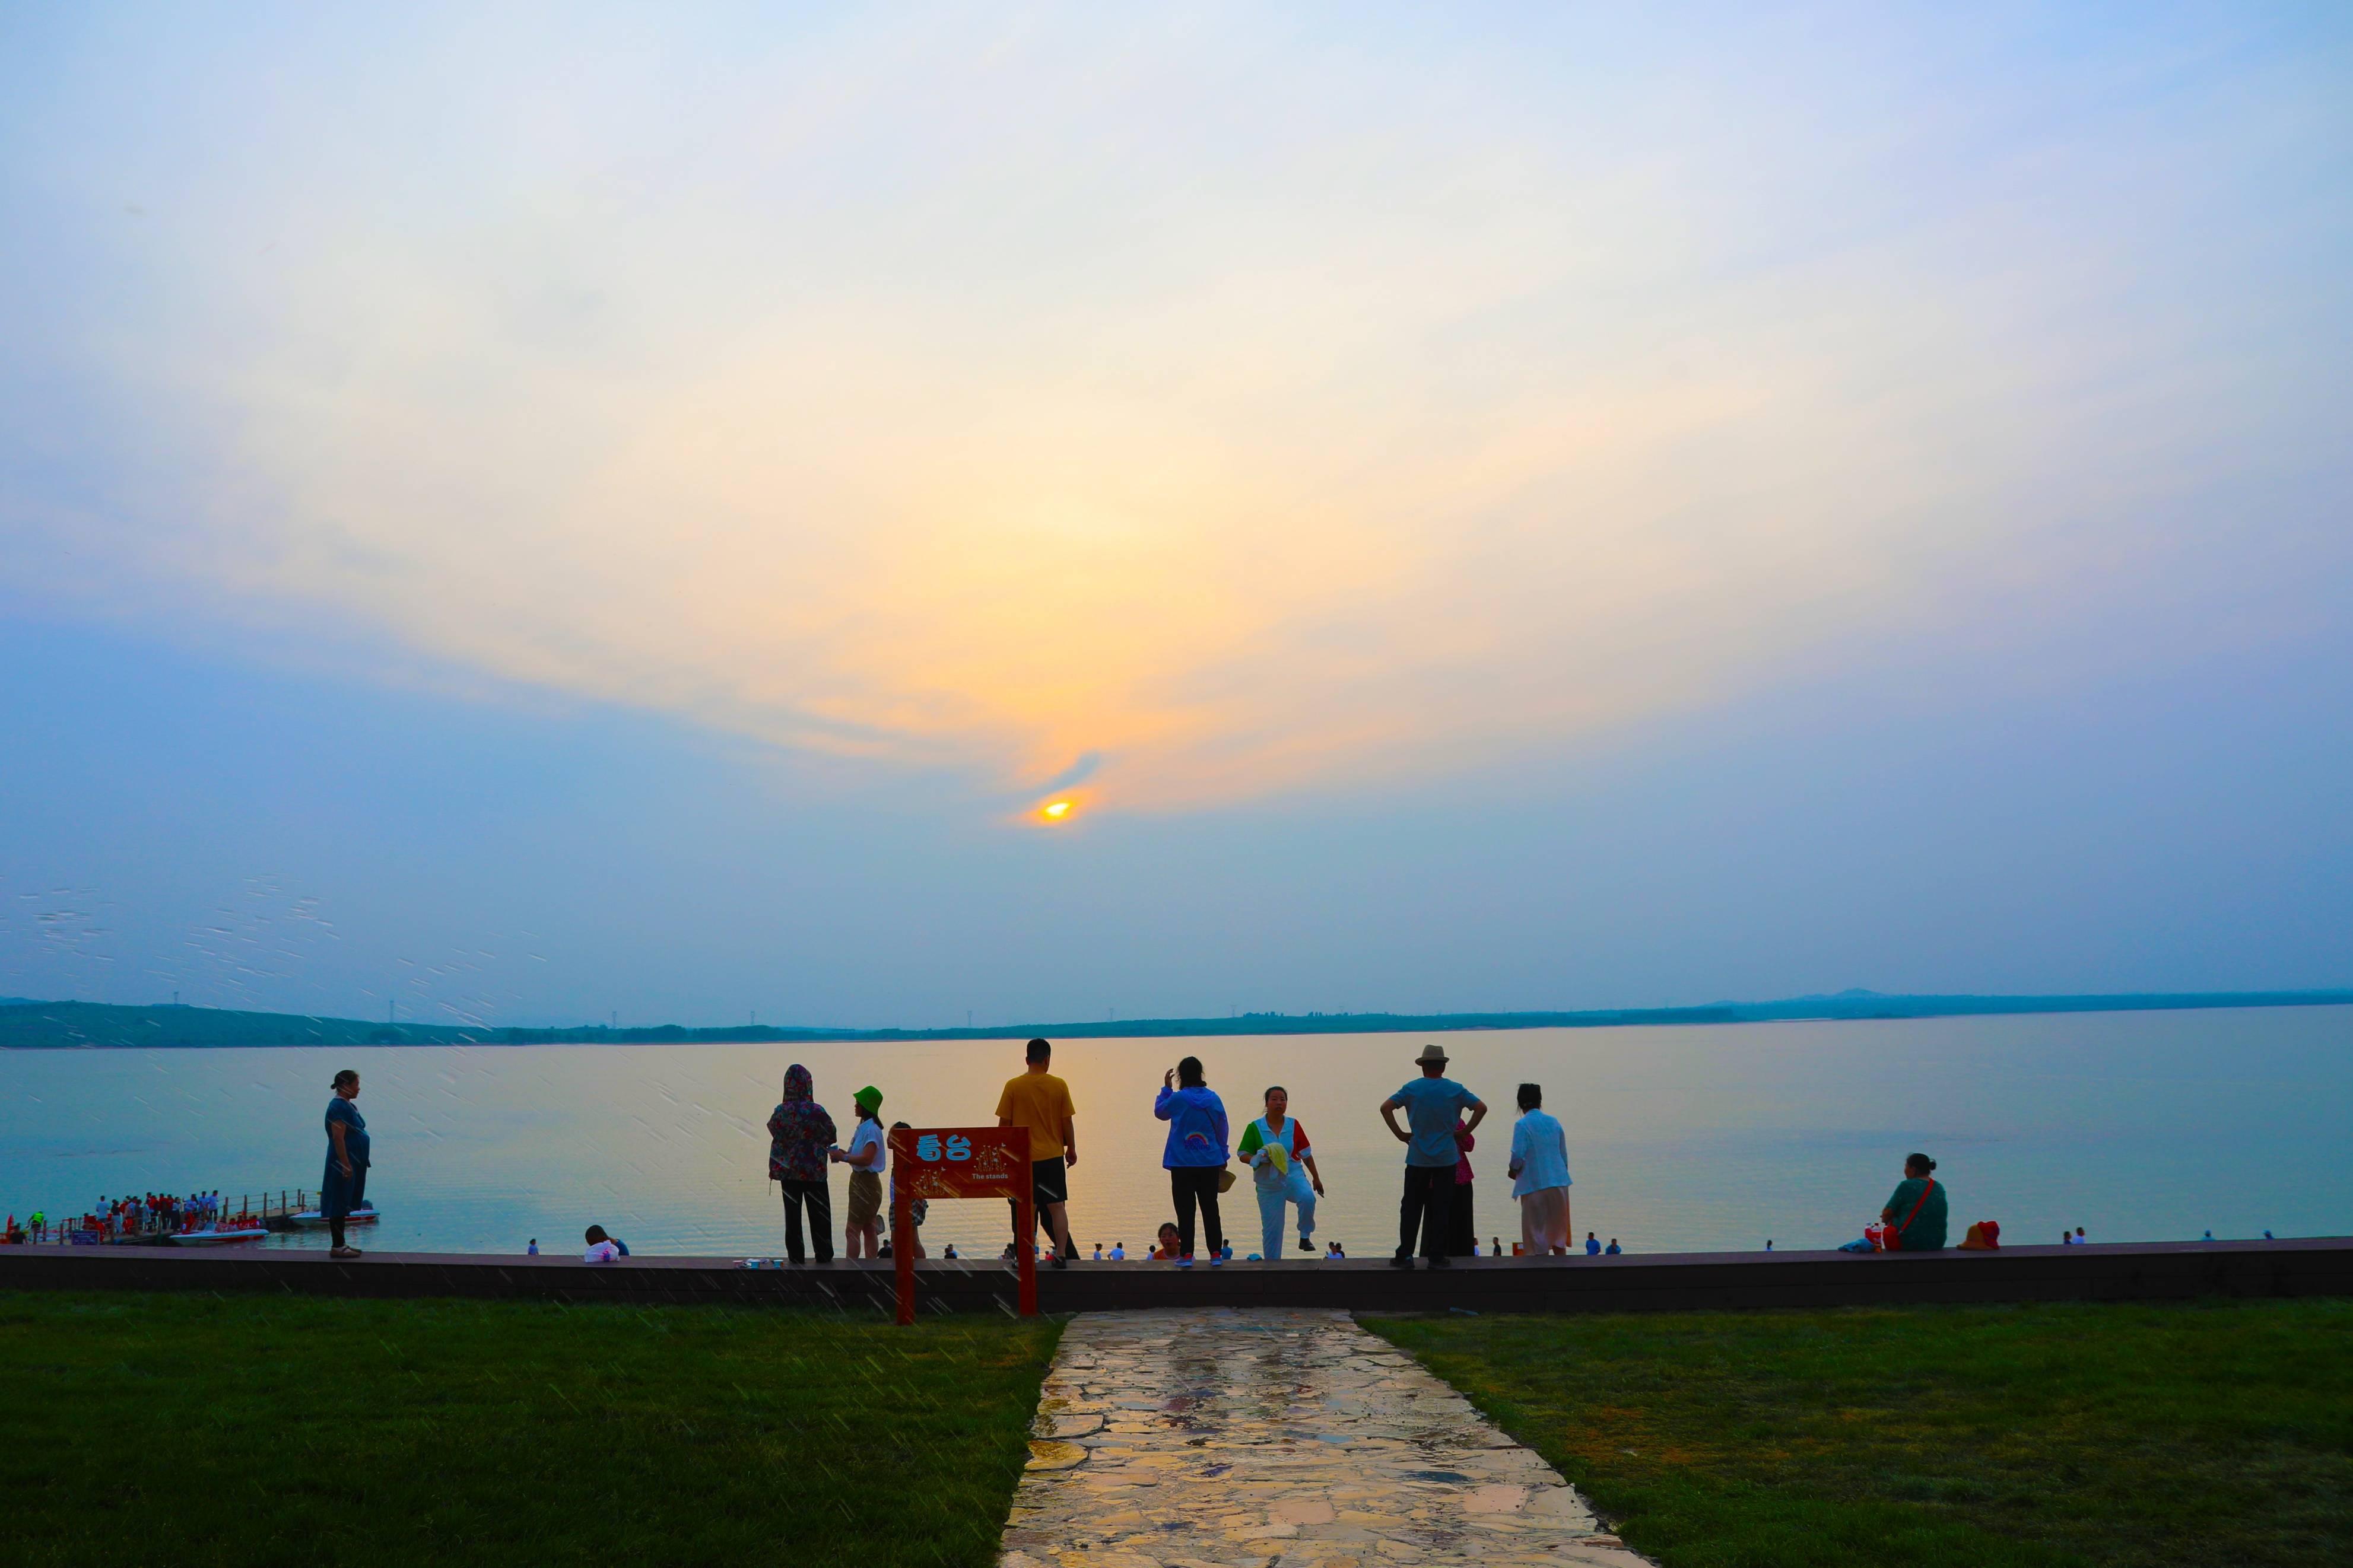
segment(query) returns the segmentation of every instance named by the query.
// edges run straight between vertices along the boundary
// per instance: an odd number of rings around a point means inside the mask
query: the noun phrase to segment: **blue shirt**
[[[1466,1088],[1446,1078],[1422,1077],[1405,1084],[1394,1097],[1404,1104],[1411,1134],[1407,1163],[1410,1167],[1456,1167],[1461,1155],[1453,1132],[1461,1114],[1477,1097]]]
[[[1155,1099],[1155,1115],[1170,1123],[1164,1158],[1165,1169],[1221,1167],[1229,1163],[1228,1120],[1219,1097],[1205,1087],[1162,1089]]]
[[[370,1164],[370,1142],[364,1121],[352,1101],[338,1095],[330,1100],[323,1121],[330,1129],[339,1121],[345,1127],[344,1148],[347,1159],[355,1169]],[[330,1131],[328,1154],[331,1161],[334,1158],[332,1134]]]

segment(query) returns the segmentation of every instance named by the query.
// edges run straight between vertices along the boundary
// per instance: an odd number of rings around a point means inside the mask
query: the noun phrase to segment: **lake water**
[[[1575,1226],[1641,1252],[1831,1247],[1855,1236],[1885,1199],[1910,1149],[1936,1157],[1957,1223],[1997,1217],[2010,1243],[2055,1241],[2063,1226],[2084,1225],[2094,1240],[2353,1234],[2353,1007],[2318,1007],[1711,1026],[1475,1032],[1441,1036],[1458,1078],[1493,1107],[1474,1161],[1481,1235],[1516,1234],[1504,1168],[1515,1085],[1537,1080],[1569,1134]],[[324,1154],[321,1119],[334,1068],[359,1069],[376,1162],[368,1186],[386,1218],[363,1244],[385,1249],[517,1252],[535,1235],[548,1250],[572,1249],[593,1220],[647,1252],[736,1256],[782,1253],[778,1200],[765,1178],[765,1123],[789,1062],[807,1062],[847,1139],[852,1092],[871,1081],[886,1091],[885,1119],[931,1125],[989,1123],[1002,1079],[1021,1068],[1018,1042],[887,1044],[0,1052],[0,1210],[79,1213],[102,1194],[217,1187],[227,1194],[317,1185]],[[1074,1238],[1138,1247],[1172,1211],[1151,1104],[1163,1070],[1184,1053],[1199,1054],[1239,1131],[1271,1081],[1287,1085],[1329,1187],[1318,1232],[1362,1258],[1394,1247],[1400,1151],[1377,1116],[1427,1036],[1380,1035],[1065,1042],[1054,1065],[1073,1087],[1081,1161],[1071,1175]],[[925,1237],[993,1254],[1008,1234],[1001,1204],[935,1205]],[[1256,1248],[1255,1205],[1241,1186],[1226,1202],[1238,1255]]]

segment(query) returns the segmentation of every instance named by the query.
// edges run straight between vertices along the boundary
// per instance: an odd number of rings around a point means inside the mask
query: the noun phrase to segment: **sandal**
[[[361,1249],[346,1246],[330,1248],[329,1258],[335,1259],[354,1259],[363,1256]]]

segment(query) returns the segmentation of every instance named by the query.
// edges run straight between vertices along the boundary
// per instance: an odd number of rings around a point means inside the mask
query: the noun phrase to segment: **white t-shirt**
[[[883,1173],[887,1162],[887,1131],[878,1120],[862,1120],[853,1135],[848,1152],[854,1163],[869,1147],[876,1151],[873,1163],[867,1165],[851,1164],[852,1172],[863,1170],[878,1175]]]
[[[583,1256],[583,1261],[594,1263],[617,1260],[620,1255],[617,1246],[608,1239],[590,1246]]]

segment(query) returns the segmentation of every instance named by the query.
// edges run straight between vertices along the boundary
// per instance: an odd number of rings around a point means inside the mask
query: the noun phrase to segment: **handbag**
[[[1221,1195],[1230,1191],[1236,1184],[1236,1174],[1229,1165],[1220,1169],[1219,1175],[1218,1190]]]
[[[1913,1210],[1900,1222],[1885,1228],[1883,1245],[1884,1250],[1893,1251],[1901,1249],[1900,1241],[1902,1236],[1925,1205],[1926,1199],[1936,1185],[1933,1176],[1924,1177],[1923,1190]]]

